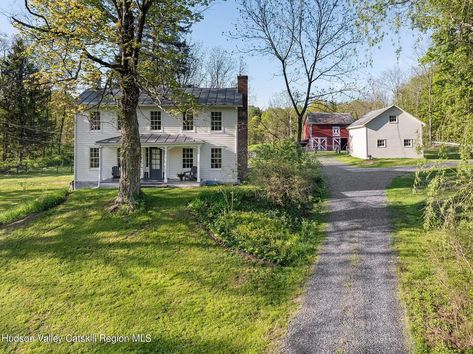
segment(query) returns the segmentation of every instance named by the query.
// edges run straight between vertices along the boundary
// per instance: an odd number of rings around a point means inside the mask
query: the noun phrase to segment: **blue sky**
[[[204,14],[204,19],[193,27],[192,39],[196,42],[201,43],[206,47],[220,46],[230,50],[235,50],[238,44],[236,40],[229,38],[228,33],[233,30],[238,17],[237,1],[231,0],[226,1],[216,0]],[[370,49],[370,54],[372,58],[372,66],[362,70],[358,76],[362,82],[370,75],[378,76],[384,71],[398,65],[402,70],[407,70],[415,64],[417,55],[415,49],[420,44],[416,42],[417,37],[411,31],[407,30],[400,33],[398,37],[394,37],[396,42],[399,37],[402,51],[398,60],[395,51],[399,44],[393,44],[393,38],[388,38],[377,48]],[[244,53],[248,68],[250,91],[250,104],[266,107],[274,96],[284,91],[284,85],[282,79],[276,75],[279,71],[278,64],[270,58],[255,57]],[[5,14],[17,13],[22,10],[23,1],[17,0],[0,0],[0,33],[12,34],[14,30]]]

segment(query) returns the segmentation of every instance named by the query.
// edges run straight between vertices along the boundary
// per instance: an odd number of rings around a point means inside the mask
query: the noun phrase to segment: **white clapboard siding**
[[[215,107],[194,113],[194,131],[182,131],[182,116],[175,117],[166,112],[161,111],[162,123],[162,130],[153,132],[150,128],[150,112],[160,109],[148,107],[139,107],[138,112],[139,127],[142,134],[159,133],[178,135],[182,134],[205,142],[201,145],[200,164],[201,168],[200,173],[201,180],[212,180],[226,182],[237,182],[237,154],[236,150],[237,116],[237,107]],[[101,131],[91,131],[87,114],[77,114],[76,119],[76,181],[92,183],[98,181],[99,169],[90,169],[89,164],[89,148],[98,147],[94,142],[117,136],[121,133],[117,130],[117,116],[116,112],[101,109]],[[182,146],[168,147],[167,178],[176,178],[178,173],[183,171],[182,166]],[[117,154],[116,147],[104,146],[102,150],[102,179],[107,179],[112,177],[111,173],[112,167],[117,164]],[[210,152],[212,147],[221,147],[223,152],[222,163],[222,169],[211,169],[210,164]],[[211,132],[210,127],[211,111],[222,112],[223,132]],[[194,150],[194,164],[197,165],[197,148]]]

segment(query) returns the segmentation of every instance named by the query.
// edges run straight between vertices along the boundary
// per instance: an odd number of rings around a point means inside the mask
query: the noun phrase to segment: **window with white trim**
[[[99,148],[97,148],[93,147],[95,148],[90,148],[89,153],[89,164],[90,168],[99,168],[100,156]]]
[[[191,168],[194,166],[193,159],[193,149],[191,148],[183,148],[182,151],[182,168]]]
[[[403,145],[405,146],[403,147],[412,147],[413,145],[413,139],[404,139]]]
[[[378,139],[377,142],[377,147],[380,148],[385,148],[387,144],[386,143],[386,139]]]
[[[96,112],[91,112],[89,119],[90,125],[90,129],[91,131],[95,130],[99,130],[101,129],[101,125],[100,112],[98,111],[94,111]]]
[[[332,135],[335,136],[340,136],[340,127],[338,126],[333,126],[332,129]]]
[[[221,168],[222,166],[222,148],[211,148],[211,168]]]
[[[188,111],[188,112],[183,113],[183,123],[182,130],[185,131],[190,131],[194,130],[194,122],[193,113],[192,111]]]
[[[398,117],[395,115],[390,115],[389,118],[389,123],[398,123]]]
[[[211,131],[222,131],[222,112],[211,112]]]
[[[151,130],[161,130],[162,128],[161,111],[151,111],[150,114],[150,120]]]

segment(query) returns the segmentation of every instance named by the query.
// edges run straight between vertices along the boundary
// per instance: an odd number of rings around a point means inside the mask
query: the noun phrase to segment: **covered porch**
[[[200,185],[201,179],[201,149],[202,141],[180,134],[175,135],[167,134],[140,134],[141,146],[141,167],[140,174],[142,186],[173,186],[180,187]],[[109,187],[117,187],[120,174],[120,136],[107,139],[95,142],[99,147],[100,152],[99,156],[100,158],[98,182],[98,186]]]

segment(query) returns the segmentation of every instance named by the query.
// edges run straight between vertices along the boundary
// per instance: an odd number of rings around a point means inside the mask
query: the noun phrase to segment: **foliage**
[[[202,192],[189,206],[191,210],[198,219],[202,223],[215,234],[229,247],[235,248],[255,256],[258,258],[282,265],[287,265],[306,262],[310,257],[318,240],[319,225],[316,221],[305,218],[298,209],[290,208],[282,208],[271,201],[263,197],[258,188],[252,187],[223,187],[218,190],[210,190]]]
[[[472,326],[473,306],[471,292],[473,285],[473,245],[471,238],[473,223],[465,221],[455,229],[427,230],[423,227],[423,215],[428,191],[420,187],[415,194],[412,189],[414,175],[396,177],[387,191],[389,203],[392,212],[395,232],[394,243],[399,258],[400,290],[401,297],[405,304],[409,327],[413,340],[415,353],[467,353],[473,345],[471,334],[473,330]]]
[[[261,144],[255,152],[255,156],[251,162],[252,167],[250,173],[250,177],[255,185],[260,186],[263,196],[278,205],[286,207],[294,207],[300,210],[310,209],[316,198],[320,197],[322,184],[319,165],[315,158],[315,155],[305,152],[296,142],[289,140],[283,140],[268,144]]]
[[[0,63],[0,124],[2,131],[0,135],[1,143],[2,161],[16,160],[21,164],[25,159],[38,157],[49,144],[52,133],[53,124],[50,120],[48,109],[48,105],[51,93],[49,88],[39,83],[35,75],[40,71],[34,62],[32,56],[26,53],[26,46],[22,39],[16,39],[7,55]]]
[[[8,224],[32,214],[44,211],[52,208],[64,202],[67,197],[68,193],[68,189],[60,189],[53,192],[48,193],[44,194],[33,200],[28,201],[24,203],[0,213],[0,225]]]
[[[8,231],[0,230],[0,267],[2,271],[0,282],[1,333],[25,333],[36,336],[45,330],[58,335],[89,333],[96,333],[97,329],[106,334],[151,334],[151,343],[74,343],[53,344],[55,353],[77,352],[98,353],[110,352],[117,353],[143,352],[156,353],[263,353],[284,335],[289,319],[297,307],[296,299],[302,292],[313,262],[292,267],[265,267],[237,256],[218,246],[199,229],[185,206],[201,192],[202,188],[194,189],[146,188],[147,208],[126,216],[103,212],[113,199],[116,191],[100,189],[79,190],[71,194],[66,202],[23,227]],[[51,350],[51,344],[36,341],[32,343],[16,343],[15,349],[24,352],[46,352]],[[11,343],[0,342],[0,352],[12,351]],[[5,194],[0,187],[0,198]]]

